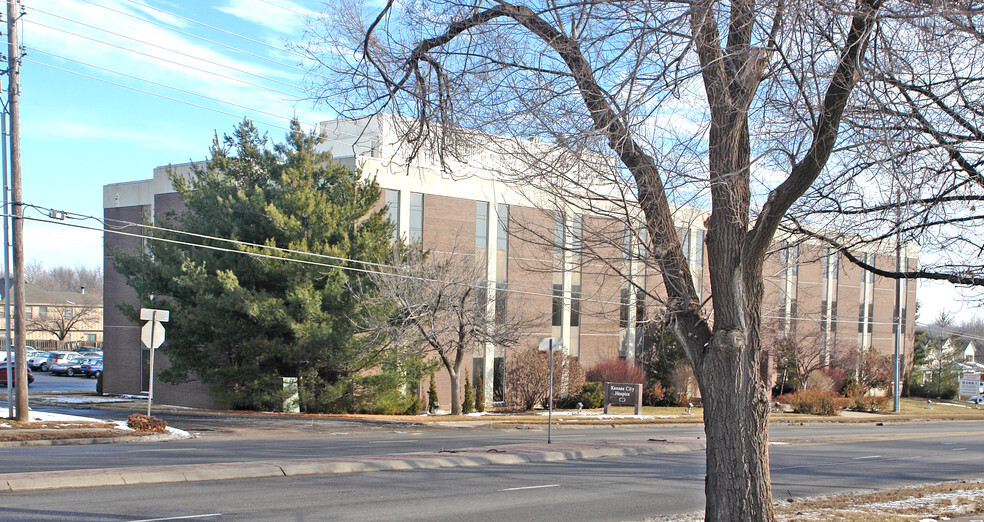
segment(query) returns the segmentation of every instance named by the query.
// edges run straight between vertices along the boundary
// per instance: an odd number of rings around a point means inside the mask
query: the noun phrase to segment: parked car
[[[34,370],[40,370],[43,364],[47,361],[50,352],[38,351],[34,352],[29,352],[27,362],[29,369]]]
[[[102,373],[103,367],[103,360],[100,356],[95,358],[89,358],[82,361],[81,366],[81,372],[88,378],[98,377]]]
[[[3,361],[0,365],[0,387],[6,387],[8,382],[7,377],[7,363]],[[27,371],[28,385],[34,382],[35,379],[29,368]],[[16,377],[14,376],[12,380],[12,383],[16,384]],[[16,375],[16,374],[12,372],[12,375]]]
[[[85,358],[100,358],[100,360],[103,356],[103,352],[99,351],[89,351],[87,352],[83,352],[82,351],[81,356]]]
[[[984,396],[978,395],[967,399],[968,402],[971,402],[977,404],[984,404]]]
[[[32,358],[32,354],[40,353],[36,349],[29,345],[26,348],[27,356]],[[0,362],[6,362],[7,352],[5,348],[0,350]],[[15,361],[15,353],[13,347],[11,347],[11,359]]]
[[[60,352],[50,352],[47,360],[41,366],[41,371],[51,371],[52,373],[58,373],[67,374],[67,369],[66,362],[70,366],[74,368],[73,375],[79,372],[79,368],[82,358],[80,354],[73,352],[58,351]],[[54,370],[55,365],[60,365],[58,372]]]

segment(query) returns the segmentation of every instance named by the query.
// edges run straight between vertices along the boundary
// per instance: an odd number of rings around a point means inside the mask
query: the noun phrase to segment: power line
[[[168,63],[228,80],[234,81],[245,85],[262,89],[292,97],[297,95],[269,87],[258,84],[233,76],[225,75],[166,58],[156,56],[108,42],[44,24],[30,20],[31,24],[43,27],[84,39],[119,49],[124,51],[156,60]]]
[[[171,12],[133,0],[126,1],[138,6],[156,11],[211,29],[260,45],[276,50],[293,54],[302,58],[306,58],[306,56],[296,52],[271,45],[265,42],[258,40],[218,27],[210,25],[200,21]],[[101,7],[106,7],[95,3],[90,0],[81,0],[81,1]]]
[[[279,80],[225,64],[203,58],[164,46],[118,33],[102,28],[43,11],[35,8],[33,11],[57,18],[121,38],[183,56],[209,64],[221,67],[237,72],[252,76],[268,81],[294,88],[298,88],[306,93],[311,94],[307,89],[299,88],[295,84]],[[51,29],[69,34],[75,34],[59,28],[54,27],[32,22]]]
[[[154,85],[178,91],[187,94],[203,98],[231,106],[263,114],[277,118],[282,116],[278,114],[247,106],[234,103],[230,101],[217,98],[165,84],[144,78],[135,76],[64,56],[34,48],[30,48],[31,50],[90,67]],[[300,123],[307,126],[316,126],[316,124],[301,121]],[[32,60],[31,59],[32,63],[40,63]]]
[[[25,61],[87,78],[132,90],[141,93],[150,95],[202,109],[239,118],[245,117],[243,115],[229,112],[186,101],[161,94],[130,86],[120,83],[74,71],[60,67],[30,59],[25,59]],[[290,130],[290,128],[282,125],[258,120],[250,120],[264,125],[285,130]]]
[[[240,48],[213,40],[154,21],[103,5],[97,4],[88,0],[80,0],[92,5],[139,21],[147,24],[155,26],[215,45],[286,67],[295,69],[310,74],[322,77],[326,79],[331,79],[326,76],[309,71],[303,68],[244,50]],[[279,51],[291,51],[263,44]]]

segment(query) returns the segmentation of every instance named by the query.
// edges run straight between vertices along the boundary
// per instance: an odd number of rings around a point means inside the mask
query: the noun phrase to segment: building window
[[[554,235],[553,244],[557,253],[562,253],[565,245],[565,226],[564,222],[565,218],[564,214],[560,212],[555,212]]]
[[[865,312],[865,305],[863,302],[859,304],[858,329],[859,334],[864,334]]]
[[[639,237],[637,246],[638,254],[638,259],[645,259],[647,253],[647,249],[648,233],[647,229],[644,228],[639,231]]]
[[[837,309],[838,305],[837,301],[832,301],[830,309],[831,325],[831,331],[836,333],[838,320],[837,313]]]
[[[62,310],[62,315],[63,319],[67,321],[71,320],[74,316],[74,313],[72,308],[71,307],[67,307]]]
[[[552,326],[558,327],[562,326],[563,310],[563,284],[554,284],[553,287],[552,312]]]
[[[704,239],[705,232],[699,229],[696,232],[695,266],[699,268],[703,268]]]
[[[423,216],[423,194],[410,192],[409,217],[409,240],[412,242],[422,242]]]
[[[625,225],[623,229],[622,240],[622,250],[624,259],[628,259],[631,257],[632,249],[632,231],[631,226]]]
[[[507,307],[507,283],[503,282],[496,282],[495,313],[495,319],[497,323],[504,324]]]
[[[488,249],[488,228],[489,206],[488,202],[478,201],[476,203],[476,248],[483,249]]]
[[[504,376],[505,372],[504,357],[495,357],[493,361],[493,402],[504,402]]]
[[[870,335],[873,331],[873,308],[874,304],[873,303],[868,303],[868,316],[867,318],[868,322],[867,327],[867,331]]]
[[[508,205],[504,204],[499,204],[497,207],[497,250],[508,250],[508,231],[509,209]]]
[[[393,239],[398,241],[400,236],[399,224],[400,193],[399,190],[385,189],[385,203],[387,207],[387,219],[394,225],[392,236]]]
[[[687,263],[689,263],[691,258],[690,251],[690,228],[681,228],[677,230],[680,238],[683,255]]]
[[[900,332],[904,335],[906,331],[907,321],[907,307],[903,305],[902,312],[900,318]]]
[[[47,307],[45,306],[39,306],[38,309],[38,319],[43,320],[47,319]]]
[[[32,320],[33,318],[33,307],[31,306],[26,306],[24,307],[25,315],[25,319],[28,320]]]
[[[622,288],[621,291],[620,303],[619,322],[620,328],[628,328],[629,322],[630,289]]]
[[[580,285],[572,285],[571,309],[570,323],[571,327],[579,327],[580,319],[580,307],[581,289]]]
[[[792,275],[797,277],[798,273],[798,269],[800,253],[799,245],[793,245],[791,248],[791,260]]]
[[[582,246],[583,214],[575,214],[572,226],[572,238],[571,249],[576,254],[580,253]]]

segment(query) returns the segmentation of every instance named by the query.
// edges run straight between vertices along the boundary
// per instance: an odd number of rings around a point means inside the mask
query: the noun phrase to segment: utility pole
[[[13,420],[24,422],[29,420],[26,344],[26,329],[24,309],[25,291],[23,235],[23,217],[19,120],[19,108],[20,84],[19,80],[20,58],[20,49],[18,40],[17,23],[22,15],[19,0],[7,0],[8,62],[8,95],[10,126],[10,146],[12,241],[14,272],[14,323],[16,412]]]

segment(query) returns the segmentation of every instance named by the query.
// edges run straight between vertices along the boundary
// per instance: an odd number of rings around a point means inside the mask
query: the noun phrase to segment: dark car
[[[7,364],[8,363],[4,362],[0,364],[0,387],[6,387],[8,382],[7,377]],[[34,377],[29,368],[27,371],[28,383],[29,385],[35,381]],[[16,385],[16,379],[15,374],[12,367],[11,376],[12,374],[12,382]]]
[[[102,373],[103,367],[103,358],[91,358],[83,360],[80,368],[82,373],[89,378],[97,377]]]

